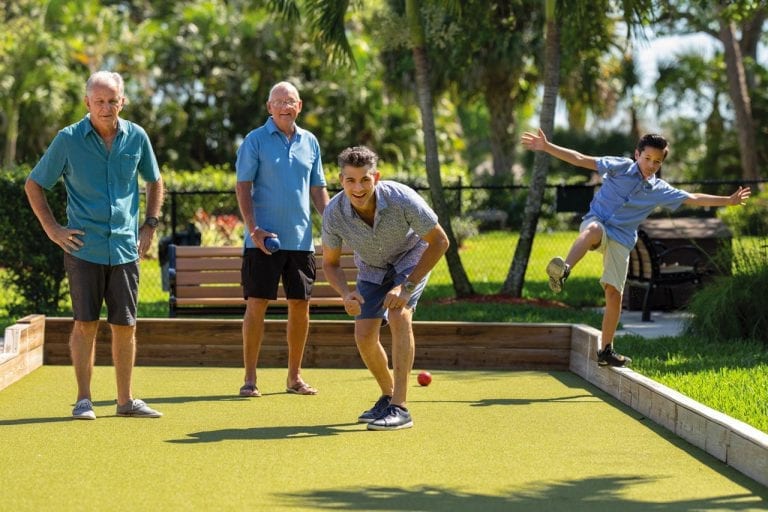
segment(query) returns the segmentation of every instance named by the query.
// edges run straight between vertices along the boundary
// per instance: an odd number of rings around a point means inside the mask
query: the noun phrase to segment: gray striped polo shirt
[[[340,248],[344,243],[355,252],[355,262],[359,270],[358,276],[359,280],[381,284],[387,272],[393,267],[399,275],[409,271],[417,264],[428,245],[421,237],[431,231],[438,223],[437,216],[422,197],[415,191],[407,186],[394,181],[380,180],[375,187],[376,209],[373,228],[357,215],[343,191],[334,196],[324,211],[322,234],[323,243],[332,248]]]

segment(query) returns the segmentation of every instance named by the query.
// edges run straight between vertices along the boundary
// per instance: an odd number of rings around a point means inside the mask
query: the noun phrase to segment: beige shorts
[[[599,222],[595,220],[584,220],[581,225],[579,231],[582,232],[586,230],[588,226],[594,223],[600,227],[602,232],[602,237],[600,245],[597,248],[591,249],[603,254],[603,272],[600,282],[604,289],[607,285],[611,285],[621,293],[623,292],[628,270],[630,249],[615,241],[607,237],[606,230],[604,226]]]

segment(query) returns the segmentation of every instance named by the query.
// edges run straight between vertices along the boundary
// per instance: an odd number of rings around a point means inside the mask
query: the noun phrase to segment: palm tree
[[[524,212],[524,218],[512,263],[501,292],[521,298],[525,275],[541,208],[549,165],[549,156],[541,152],[537,152],[534,157],[534,170]],[[556,0],[546,0],[545,9],[546,18],[545,27],[545,48],[544,93],[540,117],[540,127],[550,139],[553,132],[560,68],[560,21],[555,17]]]
[[[406,14],[416,73],[417,92],[419,106],[421,113],[424,137],[427,176],[433,205],[442,223],[450,242],[450,247],[446,254],[446,260],[456,293],[459,297],[473,294],[474,291],[459,257],[458,246],[450,221],[451,216],[445,198],[442,185],[433,110],[433,100],[431,90],[429,86],[429,63],[425,46],[425,37],[417,0],[406,0]]]
[[[445,199],[441,178],[431,90],[429,84],[429,62],[426,54],[424,29],[422,24],[419,1],[414,0],[406,0],[405,6],[409,37],[416,73],[418,103],[421,112],[426,158],[426,167],[432,204],[450,241],[450,246],[446,254],[446,259],[456,295],[461,296],[472,295],[474,291],[459,256],[457,243],[450,222],[451,215]],[[329,1],[307,0],[305,3],[310,22],[320,37],[322,45],[330,50],[331,60],[337,63],[354,62],[344,28],[343,20],[350,3],[345,0],[333,0]],[[273,5],[286,15],[295,16],[300,11],[294,0],[273,0]]]
[[[567,33],[571,41],[582,41],[585,46],[591,41],[592,34],[585,34],[583,27],[594,16],[610,16],[610,2],[604,0],[587,4],[578,0],[545,0],[546,21],[545,26],[545,82],[543,102],[540,117],[540,127],[550,138],[554,127],[555,108],[560,79],[560,57],[561,53],[560,40],[563,31]],[[524,283],[524,279],[540,213],[549,165],[549,156],[537,151],[534,160],[534,169],[517,246],[508,274],[501,291],[516,297],[521,297]],[[651,11],[652,5],[651,0],[624,0],[622,7],[629,31],[635,24],[643,22]]]
[[[756,180],[760,178],[754,120],[751,105],[750,86],[754,86],[754,77],[748,73],[744,62],[746,57],[754,59],[763,24],[768,17],[768,8],[764,2],[756,2],[749,0],[735,0],[731,2],[716,2],[711,6],[697,2],[681,1],[671,2],[667,0],[661,2],[662,12],[660,20],[678,33],[682,29],[689,32],[703,32],[718,40],[723,45],[729,94],[734,111],[741,159],[742,177],[746,180]],[[737,34],[741,34],[741,39],[737,39]]]

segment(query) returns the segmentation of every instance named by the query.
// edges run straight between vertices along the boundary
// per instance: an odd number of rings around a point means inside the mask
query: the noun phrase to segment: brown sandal
[[[319,391],[305,382],[298,382],[292,386],[286,388],[286,392],[291,394],[306,395],[316,395]]]
[[[261,394],[255,384],[249,384],[245,383],[240,389],[239,392],[239,396],[244,397],[260,397]]]

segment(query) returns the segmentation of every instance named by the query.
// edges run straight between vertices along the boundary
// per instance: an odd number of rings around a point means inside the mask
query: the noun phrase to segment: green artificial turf
[[[166,414],[161,420],[114,417],[114,373],[112,367],[97,367],[93,378],[96,421],[76,421],[69,418],[75,395],[73,370],[66,366],[45,366],[0,392],[0,478],[2,510],[396,510],[614,511],[765,510],[768,505],[768,490],[669,433],[568,372],[435,371],[430,387],[418,387],[414,373],[408,399],[416,427],[398,432],[368,432],[355,418],[377,398],[379,392],[366,370],[306,369],[303,377],[321,390],[316,397],[284,394],[285,369],[261,369],[258,377],[262,398],[245,399],[234,396],[241,382],[242,369],[137,367],[134,374],[134,394]]]

